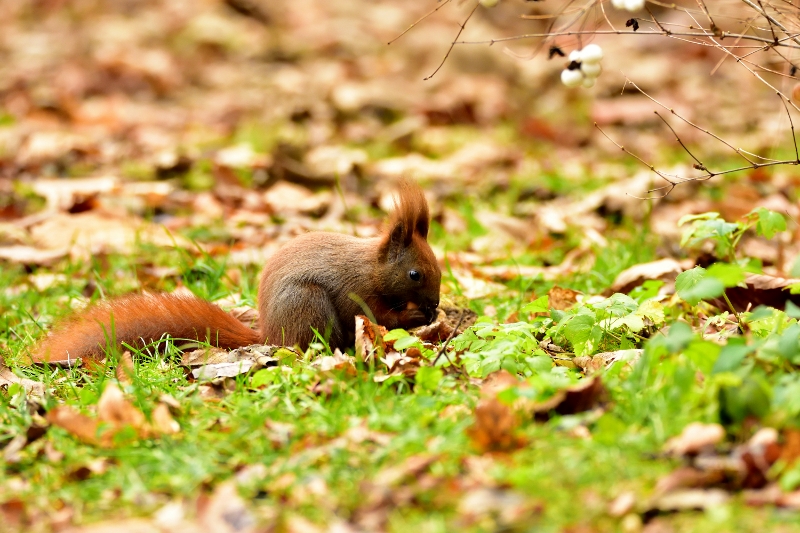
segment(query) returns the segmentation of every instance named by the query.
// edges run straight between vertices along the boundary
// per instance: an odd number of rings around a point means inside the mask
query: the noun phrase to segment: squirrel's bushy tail
[[[31,356],[32,362],[62,361],[69,359],[102,357],[108,344],[119,346],[124,343],[134,346],[142,346],[162,338],[165,333],[176,339],[187,339],[207,342],[214,346],[230,349],[263,342],[261,335],[215,305],[192,295],[174,294],[135,294],[97,304],[60,323],[50,334],[36,345]]]

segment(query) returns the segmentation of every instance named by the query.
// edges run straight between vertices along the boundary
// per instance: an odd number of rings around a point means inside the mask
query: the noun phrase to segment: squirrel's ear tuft
[[[389,219],[384,238],[380,246],[382,258],[390,260],[399,256],[402,249],[411,245],[415,233],[426,240],[429,229],[429,210],[423,191],[415,182],[404,178],[400,181],[398,189],[398,199],[395,204],[395,208]]]
[[[402,221],[409,229],[424,238],[427,238],[429,227],[429,211],[427,201],[421,188],[414,182],[404,177],[399,183],[398,188],[398,200],[394,212],[392,213],[391,222],[393,224],[398,221]],[[409,245],[412,235],[408,235],[408,243]]]

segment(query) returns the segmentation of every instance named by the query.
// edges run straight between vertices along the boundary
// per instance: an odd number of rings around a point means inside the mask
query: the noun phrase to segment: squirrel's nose
[[[422,306],[420,308],[429,324],[432,323],[437,315],[438,302],[434,302],[436,303],[425,304]]]

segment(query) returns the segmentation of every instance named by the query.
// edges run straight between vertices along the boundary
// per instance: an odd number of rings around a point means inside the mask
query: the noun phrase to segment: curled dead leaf
[[[120,357],[116,368],[115,375],[119,382],[124,385],[128,385],[132,383],[132,379],[135,373],[134,363],[133,362],[131,352],[126,350]]]
[[[580,356],[572,358],[574,365],[587,373],[595,372],[603,368],[609,367],[619,361],[624,363],[630,368],[641,356],[644,350],[640,349],[633,349],[629,350],[621,350],[613,352],[605,352],[589,356]]]
[[[75,409],[69,406],[58,406],[47,413],[46,418],[52,425],[63,428],[84,443],[106,447],[110,446],[111,440],[106,432],[102,437],[98,436],[98,431],[100,422],[81,413]]]
[[[556,286],[552,287],[548,293],[550,308],[558,310],[566,310],[573,306],[577,301],[577,297],[582,293],[569,289]]]
[[[176,420],[172,416],[167,405],[163,403],[159,403],[153,411],[151,415],[152,425],[152,431],[156,434],[164,434],[168,435],[180,432],[180,426]]]
[[[0,364],[0,387],[5,388],[12,384],[17,384],[22,386],[30,395],[40,397],[44,396],[45,392],[45,387],[44,383],[18,376],[7,366]]]
[[[678,456],[695,455],[706,449],[712,448],[724,439],[725,435],[725,430],[720,424],[706,424],[698,422],[694,422],[687,425],[679,435],[668,440],[664,447],[665,452]]]
[[[143,413],[130,402],[125,397],[123,393],[115,383],[108,383],[105,388],[97,404],[98,416],[99,420],[109,423],[117,428],[128,425],[138,430],[144,427],[145,423],[145,417]]]
[[[548,420],[552,412],[562,415],[574,414],[590,410],[599,406],[606,399],[606,390],[598,375],[583,379],[578,383],[561,390],[545,401],[533,405],[531,409],[536,420]]]
[[[367,362],[371,361],[377,352],[380,355],[385,348],[383,337],[389,332],[385,327],[372,323],[365,315],[357,315],[355,318],[355,356],[358,360]]]
[[[522,436],[517,434],[519,419],[509,406],[494,398],[486,398],[479,401],[475,409],[475,423],[465,430],[475,446],[483,453],[492,452],[508,452],[516,450],[526,445],[528,441]]]

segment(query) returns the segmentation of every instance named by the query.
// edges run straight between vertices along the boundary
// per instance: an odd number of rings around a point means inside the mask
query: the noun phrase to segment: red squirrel
[[[169,334],[172,338],[206,341],[221,348],[231,349],[254,344],[277,344],[305,348],[316,338],[312,328],[323,335],[327,334],[329,347],[343,349],[354,344],[355,315],[364,313],[363,305],[371,312],[378,323],[389,328],[410,328],[432,323],[439,303],[441,271],[428,243],[429,211],[423,192],[415,183],[403,179],[399,187],[399,199],[381,235],[373,238],[362,238],[326,232],[313,232],[294,238],[267,261],[261,275],[258,297],[259,321],[258,330],[251,329],[215,305],[197,297],[173,294],[129,295],[96,305],[65,320],[35,347],[31,358],[33,362],[57,361],[80,358],[102,358],[109,340],[141,347]]]

